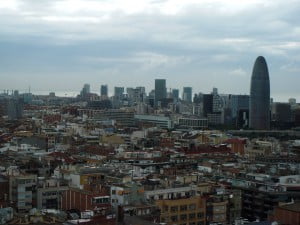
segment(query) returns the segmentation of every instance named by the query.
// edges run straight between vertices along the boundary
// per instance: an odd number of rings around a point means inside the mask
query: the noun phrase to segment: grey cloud
[[[149,90],[153,85],[153,80],[159,73],[166,77],[169,85],[174,87],[183,83],[192,86],[195,91],[210,90],[212,86],[217,86],[225,92],[244,93],[249,92],[249,80],[254,60],[257,55],[265,55],[270,68],[271,81],[274,76],[274,82],[285,83],[280,73],[298,73],[296,65],[300,63],[299,46],[300,27],[298,26],[300,6],[297,1],[275,1],[243,8],[235,11],[222,6],[214,5],[207,7],[200,4],[192,4],[186,6],[176,13],[168,14],[158,10],[153,10],[128,14],[119,10],[103,13],[96,10],[63,13],[63,9],[59,11],[54,6],[64,0],[46,1],[23,0],[17,9],[0,9],[0,45],[4,51],[0,52],[0,79],[5,79],[7,73],[20,75],[22,70],[25,74],[44,74],[63,73],[66,77],[75,76],[77,84],[86,82],[97,83],[103,82],[114,85],[107,74],[114,78],[121,77],[126,85],[132,85],[139,81],[141,86],[145,81]],[[240,85],[233,85],[226,77],[231,74],[244,76],[235,76]],[[163,4],[168,1],[151,1],[155,5]],[[300,82],[299,78],[293,76],[294,82]],[[271,91],[276,94],[277,83]],[[41,86],[48,86],[40,81]],[[294,63],[291,67],[290,62]]]

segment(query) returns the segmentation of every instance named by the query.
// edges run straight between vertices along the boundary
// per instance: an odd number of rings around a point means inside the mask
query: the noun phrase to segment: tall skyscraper
[[[9,119],[12,120],[18,119],[22,118],[23,114],[23,101],[19,98],[10,98],[8,101],[7,110],[7,114]]]
[[[203,104],[202,102],[203,106],[203,116],[206,117],[208,116],[206,115],[213,113],[213,94],[203,94],[202,98]]]
[[[84,84],[83,90],[88,94],[90,93],[90,84]]]
[[[174,101],[178,101],[179,97],[179,89],[172,89],[172,96],[174,100]]]
[[[183,87],[183,91],[182,98],[183,101],[192,102],[192,87]]]
[[[131,103],[135,103],[144,102],[146,97],[145,87],[137,87],[135,88],[128,88],[126,89],[128,98]]]
[[[84,97],[88,95],[89,93],[90,95],[90,85],[88,84],[84,84],[84,85],[81,91],[81,96]]]
[[[166,94],[167,90],[166,89],[166,80],[164,79],[155,79],[155,106],[158,106],[158,102],[159,102],[163,101],[161,100],[166,98]]]
[[[100,92],[101,96],[108,96],[108,85],[101,85]]]
[[[121,99],[123,97],[124,91],[124,87],[114,87],[114,96],[119,99]]]
[[[254,65],[251,79],[250,96],[250,103],[249,124],[250,128],[255,129],[259,129],[261,130],[270,128],[270,87],[269,74],[267,64],[264,57],[260,56],[256,60]]]

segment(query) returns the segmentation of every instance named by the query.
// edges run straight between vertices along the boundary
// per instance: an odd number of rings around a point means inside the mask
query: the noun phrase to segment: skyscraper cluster
[[[100,98],[95,94],[91,93],[89,84],[85,84],[81,92],[82,99],[94,102],[87,105],[109,105],[114,108],[135,106],[139,109],[138,112],[149,112],[149,107],[160,110],[167,109],[172,112],[181,113],[188,115],[192,115],[208,119],[208,123],[212,125],[221,125],[219,124],[234,126],[240,128],[248,128],[261,130],[270,129],[270,125],[271,119],[280,120],[287,123],[292,121],[292,113],[282,113],[284,107],[288,108],[292,104],[284,105],[274,105],[271,113],[270,96],[270,85],[268,69],[266,61],[263,56],[259,56],[254,63],[250,88],[250,95],[219,94],[217,88],[213,88],[212,92],[208,94],[199,93],[195,93],[193,98],[193,87],[183,87],[181,98],[179,96],[179,89],[167,89],[167,84],[166,79],[155,79],[154,85],[154,89],[147,94],[145,88],[141,86],[133,88],[131,87],[114,87],[114,93],[112,97],[108,97],[108,85],[100,85]],[[96,102],[100,100],[111,101],[111,104],[101,104]],[[287,112],[292,112],[290,108]],[[289,114],[291,118],[287,118]]]

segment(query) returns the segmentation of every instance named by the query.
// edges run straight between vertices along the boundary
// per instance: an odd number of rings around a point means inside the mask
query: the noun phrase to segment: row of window
[[[179,198],[192,196],[196,193],[193,191],[189,191],[191,192],[187,192],[173,193],[156,195],[149,196],[150,199],[153,200],[158,200],[156,199],[160,200],[167,199]]]
[[[110,199],[108,198],[95,198],[97,199],[93,199],[92,203],[97,204],[106,204],[110,203]]]
[[[175,215],[171,216],[170,219],[173,222],[177,222],[179,218],[180,221],[184,221],[188,219],[189,217],[189,220],[193,220],[197,218],[198,219],[203,219],[204,217],[204,213],[200,212],[202,213],[196,213],[198,214],[194,213],[187,214]],[[167,216],[161,218],[161,222],[167,222],[168,218]]]
[[[200,222],[191,222],[187,224],[188,223],[179,224],[182,225],[204,225],[206,224],[202,221],[198,221]]]
[[[35,180],[33,179],[20,179],[16,182],[19,184],[26,184],[35,183]]]
[[[43,191],[42,196],[49,196],[58,195],[58,192],[56,191],[51,191],[47,192],[44,192]]]
[[[18,209],[19,207],[32,206],[32,203],[31,202],[27,202],[19,201],[17,204]]]
[[[180,211],[195,210],[196,210],[196,204],[191,204],[189,205],[180,205],[179,207],[177,206],[171,206],[170,209],[171,212],[176,212],[178,211],[178,207]],[[164,212],[168,212],[169,210],[169,206],[164,206],[163,210]]]
[[[118,203],[118,199],[112,199],[112,203]]]
[[[197,221],[199,222],[195,222],[183,223],[179,225],[204,225],[205,224],[204,221]]]

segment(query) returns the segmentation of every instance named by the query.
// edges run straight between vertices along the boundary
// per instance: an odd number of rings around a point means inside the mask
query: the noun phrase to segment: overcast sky
[[[32,91],[80,91],[84,83],[90,83],[92,90],[99,92],[100,84],[108,84],[110,93],[115,85],[128,87],[145,86],[147,92],[154,88],[154,78],[167,78],[167,88],[181,88],[185,86],[193,86],[193,92],[210,92],[213,87],[217,87],[220,93],[249,94],[252,68],[256,57],[263,54],[268,64],[271,84],[271,96],[278,101],[286,101],[290,97],[296,97],[300,102],[300,0],[130,0],[0,0],[0,89],[18,89],[24,92],[30,85]]]

